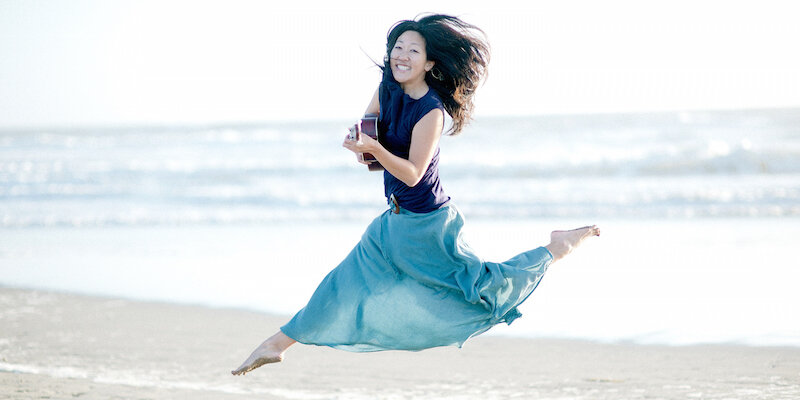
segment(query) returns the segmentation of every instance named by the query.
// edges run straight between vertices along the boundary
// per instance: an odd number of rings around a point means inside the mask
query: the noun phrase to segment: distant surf
[[[441,166],[445,189],[472,218],[569,217],[599,215],[626,218],[800,217],[800,109],[780,110],[718,111],[647,114],[612,114],[480,119],[457,138],[443,137]],[[293,220],[345,220],[373,214],[383,206],[380,173],[367,173],[340,145],[346,131],[346,122],[304,122],[296,124],[269,124],[249,126],[45,130],[0,132],[0,227],[65,226],[115,226],[256,223]],[[591,199],[575,193],[592,192]]]

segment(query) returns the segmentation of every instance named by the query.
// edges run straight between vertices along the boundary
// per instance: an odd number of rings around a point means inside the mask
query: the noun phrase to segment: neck
[[[428,92],[429,88],[427,84],[423,79],[422,81],[413,83],[409,82],[400,85],[403,90],[408,95],[413,99],[418,99],[424,96]]]

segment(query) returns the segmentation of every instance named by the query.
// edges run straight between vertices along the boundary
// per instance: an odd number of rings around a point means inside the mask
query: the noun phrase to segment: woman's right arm
[[[365,109],[365,114],[373,114],[378,115],[380,112],[379,96],[379,92],[380,86],[375,92],[366,110]],[[369,166],[370,162],[361,161],[359,154],[364,152],[363,151],[359,151],[352,147],[356,145],[350,142],[348,138],[345,138],[343,145],[343,147],[355,152],[357,156],[357,160],[362,163]],[[367,139],[361,139],[364,140],[370,140],[371,138],[367,137]]]
[[[379,87],[375,92],[372,99],[369,104],[365,112],[365,114],[379,114],[380,112],[379,95]]]

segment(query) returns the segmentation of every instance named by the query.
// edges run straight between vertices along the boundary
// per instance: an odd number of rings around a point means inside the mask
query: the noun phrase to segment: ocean
[[[493,329],[490,334],[663,344],[728,343],[800,346],[800,293],[793,286],[800,276],[794,250],[800,236],[800,109],[777,109],[479,118],[458,137],[442,137],[441,174],[445,189],[467,218],[468,240],[485,258],[498,261],[547,242],[549,231],[597,223],[604,233],[552,267],[538,289],[521,308],[524,317],[510,326]],[[370,220],[386,209],[381,173],[370,172],[341,146],[349,121],[302,121],[240,125],[0,130],[0,285],[210,306],[243,308],[289,315],[300,309],[321,278],[351,249]]]

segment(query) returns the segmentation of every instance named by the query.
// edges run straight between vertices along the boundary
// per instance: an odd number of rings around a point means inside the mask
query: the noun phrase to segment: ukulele
[[[350,128],[350,140],[360,140],[360,135],[365,134],[376,140],[379,140],[378,133],[378,114],[365,114],[354,126]],[[371,171],[378,171],[383,170],[383,167],[371,153],[359,153],[358,156],[359,161],[368,163],[368,169]]]

